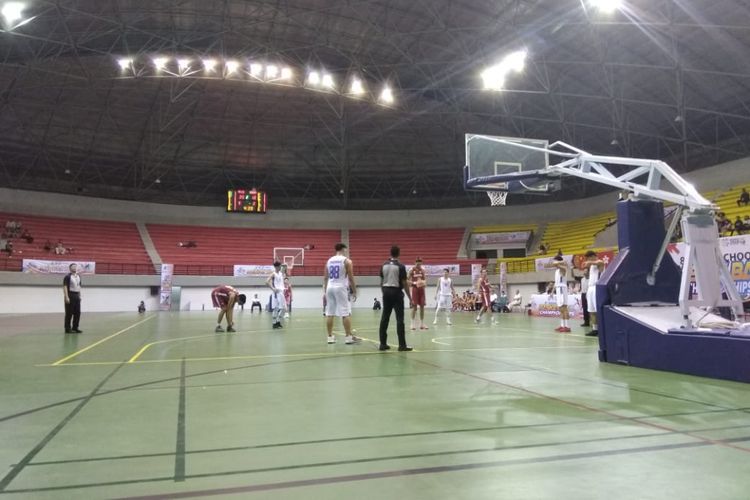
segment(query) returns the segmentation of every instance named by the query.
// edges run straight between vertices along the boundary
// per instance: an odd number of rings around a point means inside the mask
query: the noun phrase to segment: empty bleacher
[[[389,256],[391,246],[395,244],[399,246],[401,250],[400,260],[407,264],[413,263],[416,257],[422,257],[425,264],[448,264],[466,262],[466,258],[459,261],[457,257],[464,233],[466,228],[451,228],[447,229],[409,229],[387,230],[350,230],[349,236],[350,248],[350,256],[354,262],[355,266],[380,266]]]
[[[565,254],[579,253],[593,247],[596,233],[604,229],[609,221],[614,221],[616,217],[615,212],[606,212],[601,214],[574,220],[555,222],[549,222],[542,238],[548,250],[547,255],[554,255],[560,250]]]
[[[310,270],[312,274],[319,274],[326,261],[334,252],[334,245],[341,240],[341,232],[337,230],[296,230],[214,227],[175,225],[147,224],[147,230],[163,262],[175,264],[175,274],[231,274],[231,267],[236,264],[269,265],[273,263],[274,247],[310,248],[304,252],[304,271]],[[178,244],[193,240],[197,246],[193,248],[182,247]],[[297,269],[294,274],[302,273],[303,269]],[[221,265],[225,269],[216,269]]]
[[[1,258],[7,262],[2,266],[4,270],[20,271],[22,259],[93,261],[97,263],[97,274],[153,274],[153,265],[146,251],[135,223],[24,215],[11,213],[0,213],[0,220],[4,229],[5,221],[11,220],[18,221],[33,237],[33,242],[29,243],[20,237],[13,238],[13,255],[9,257],[4,252]],[[44,248],[47,240],[54,246],[60,240],[69,252],[63,255],[58,255]]]

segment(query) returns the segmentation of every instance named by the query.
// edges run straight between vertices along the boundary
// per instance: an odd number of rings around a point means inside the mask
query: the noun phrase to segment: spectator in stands
[[[744,229],[750,231],[750,215],[746,215],[743,220]]]
[[[718,212],[716,220],[717,225],[718,229],[720,235],[732,229],[732,224],[730,220],[726,216],[725,212]]]
[[[66,248],[64,247],[63,243],[60,239],[56,245],[54,250],[56,255],[65,255],[67,252]]]
[[[33,236],[31,234],[28,229],[24,229],[21,235],[21,238],[25,240],[28,244],[32,244],[34,240]]]
[[[521,293],[520,290],[517,290],[512,300],[509,304],[509,308],[511,309],[514,307],[522,307],[523,298]]]
[[[5,245],[3,249],[3,251],[8,253],[8,256],[11,256],[13,253],[13,242],[10,240],[6,240]]]
[[[197,242],[193,240],[189,240],[185,242],[184,243],[179,241],[178,246],[184,248],[196,248],[197,246]]]
[[[741,204],[747,206],[750,202],[750,193],[747,192],[746,188],[742,188],[739,198],[737,201],[738,208]]]
[[[548,249],[547,245],[546,245],[543,243],[542,242],[539,246],[538,252],[536,252],[540,255],[544,255],[547,253]]]
[[[382,309],[382,305],[380,301],[379,302],[377,298],[374,298],[373,309],[374,310],[380,310]]]
[[[145,302],[141,300],[137,308],[139,314],[141,314],[145,313],[146,309]]]
[[[258,307],[260,314],[262,311],[262,306],[261,302],[257,293],[255,293],[251,304],[251,315],[253,312],[255,307]]]
[[[735,234],[739,235],[743,234],[744,227],[744,223],[739,215],[737,215],[732,228],[730,232],[730,236]]]
[[[509,298],[504,290],[502,290],[499,297],[497,299],[494,307],[496,311],[502,313],[506,313],[510,312],[509,303]]]
[[[48,239],[47,239],[43,247],[44,250],[48,252],[52,251],[53,247],[51,241]]]

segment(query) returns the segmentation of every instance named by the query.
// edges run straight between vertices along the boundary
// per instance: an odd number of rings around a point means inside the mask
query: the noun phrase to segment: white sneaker
[[[331,335],[327,337],[327,343],[330,344],[334,344],[336,341],[335,336]]]
[[[290,317],[289,313],[287,313],[284,315],[284,319],[289,319]]]
[[[478,323],[479,323],[481,319],[478,315],[475,319],[475,322]]]
[[[452,322],[449,320],[447,320],[446,324],[448,325],[452,325]]]
[[[433,322],[433,325],[437,325],[438,322],[436,318]]]
[[[361,339],[357,337],[353,336],[346,336],[345,339],[345,343],[348,344],[357,344],[361,342]]]

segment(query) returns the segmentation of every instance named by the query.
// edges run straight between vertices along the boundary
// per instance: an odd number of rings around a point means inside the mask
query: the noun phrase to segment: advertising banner
[[[460,264],[432,264],[428,265],[422,264],[422,267],[425,272],[425,275],[429,277],[442,277],[445,268],[449,268],[449,275],[456,276],[460,275]],[[410,265],[406,267],[408,273],[414,266]]]
[[[493,245],[499,245],[520,244],[524,246],[531,236],[531,231],[517,231],[515,232],[480,233],[475,233],[471,235],[472,246]]]
[[[95,274],[96,262],[64,261],[55,261],[31,259],[23,259],[22,264],[22,271],[26,273],[53,274],[68,274],[70,265],[74,263],[78,265],[78,273],[82,275],[88,275]]]
[[[171,307],[173,277],[174,273],[174,264],[162,264],[161,269],[161,283],[159,308],[163,311],[169,311]]]
[[[750,235],[741,235],[737,236],[725,237],[719,239],[720,252],[740,295],[743,297],[750,295]],[[678,266],[682,267],[685,258],[686,246],[684,242],[674,244],[670,244],[667,251]]]
[[[560,314],[557,306],[555,294],[535,294],[531,295],[530,301],[531,307],[530,312],[531,316],[560,318]],[[581,318],[583,313],[580,297],[580,294],[568,294],[568,308],[571,318]]]
[[[273,265],[234,265],[234,270],[233,277],[268,277],[274,270]]]

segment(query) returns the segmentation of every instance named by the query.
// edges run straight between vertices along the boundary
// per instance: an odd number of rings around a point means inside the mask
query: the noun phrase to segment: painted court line
[[[142,320],[137,322],[130,326],[117,332],[94,343],[67,356],[51,364],[51,366],[58,366],[99,345],[105,342],[142,324],[155,318],[157,315],[152,315]]]

